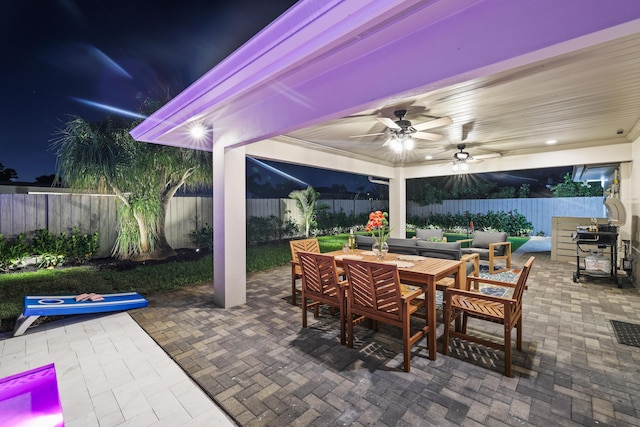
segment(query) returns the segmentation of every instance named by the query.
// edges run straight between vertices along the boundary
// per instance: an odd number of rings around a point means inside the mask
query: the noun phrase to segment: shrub
[[[75,226],[69,235],[65,233],[61,233],[57,236],[53,234],[48,230],[42,229],[35,230],[30,246],[31,254],[41,257],[47,254],[47,259],[51,261],[42,263],[45,268],[61,264],[66,260],[78,264],[83,264],[90,259],[99,247],[99,234],[97,231],[91,234],[83,233]]]
[[[83,264],[90,259],[99,248],[99,234],[97,231],[91,234],[81,233],[78,228],[74,227],[70,235],[62,238],[65,240],[65,255],[75,263]]]
[[[514,210],[509,212],[499,212],[489,211],[485,214],[478,213],[474,214],[467,211],[460,213],[433,214],[428,217],[423,217],[413,216],[408,218],[408,222],[425,227],[432,225],[445,230],[458,232],[467,230],[472,221],[474,229],[490,231],[490,230],[507,232],[511,236],[528,236],[533,230],[533,224],[527,220],[525,216]]]
[[[205,226],[199,229],[191,231],[190,235],[191,241],[198,249],[206,250],[210,252],[213,250],[213,228],[206,222]]]
[[[57,254],[59,255],[53,254],[45,253],[38,256],[38,268],[44,269],[45,268],[52,268],[63,265],[66,259],[65,255]]]
[[[275,242],[296,236],[299,232],[299,227],[294,221],[289,218],[283,220],[273,215],[266,217],[258,217],[252,216],[247,219],[247,245],[255,245],[260,243]]]
[[[0,233],[0,271],[5,271],[17,268],[23,264],[24,258],[30,255],[29,248],[24,232],[12,239],[7,239]]]
[[[69,262],[76,264],[83,264],[90,259],[99,247],[99,235],[97,231],[91,234],[81,233],[78,228],[74,227],[70,234],[62,233],[56,236],[46,229],[35,230],[31,239],[27,241],[27,237],[24,232],[13,239],[7,240],[0,234],[0,271],[5,271],[16,268],[24,264],[24,259],[30,255],[38,257],[38,268],[51,268]]]
[[[315,234],[322,235],[326,235],[341,234],[347,232],[352,228],[356,231],[362,231],[368,222],[368,213],[354,214],[353,212],[347,215],[342,208],[340,211],[335,213],[326,211],[318,212],[316,219],[317,225],[317,229]]]

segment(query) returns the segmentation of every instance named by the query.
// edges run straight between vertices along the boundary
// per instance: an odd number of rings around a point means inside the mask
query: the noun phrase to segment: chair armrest
[[[511,242],[505,241],[507,242],[501,242],[493,243],[489,244],[489,247],[490,251],[494,251],[496,246],[506,246],[505,254],[509,253],[510,255],[511,251]]]
[[[418,297],[423,294],[425,293],[423,292],[422,288],[409,285],[401,284],[401,294],[402,292],[401,298],[407,302],[412,300]]]
[[[490,279],[473,276],[468,276],[467,279],[467,284],[471,281],[476,281],[476,283],[483,283],[488,284],[505,287],[515,288],[517,284],[518,283],[514,283],[498,281]]]
[[[470,254],[465,254],[461,256],[460,260],[466,262],[468,262],[475,258],[477,262],[478,259],[479,261],[479,254],[477,253],[474,253]]]
[[[464,243],[470,243],[474,240],[472,238],[470,239],[465,239],[457,240],[456,242],[460,243],[462,247],[463,242]]]
[[[501,303],[515,304],[518,300],[513,299],[484,294],[472,291],[465,290],[452,288],[446,289],[447,299],[452,295],[456,294],[458,295],[467,296],[471,298],[479,299]]]
[[[473,253],[471,254],[466,254],[461,256],[460,260],[465,263],[473,261],[474,265],[474,266],[473,276],[479,276],[479,260],[480,258],[479,253]]]
[[[466,273],[466,264],[469,262],[473,262],[474,268],[473,266],[473,271],[470,277],[479,277],[480,273],[479,268],[479,262],[480,258],[479,253],[468,254],[462,255],[460,259],[465,267],[465,275]],[[468,280],[465,280],[467,290],[470,289],[470,284]],[[477,281],[474,284],[474,289],[479,290]]]

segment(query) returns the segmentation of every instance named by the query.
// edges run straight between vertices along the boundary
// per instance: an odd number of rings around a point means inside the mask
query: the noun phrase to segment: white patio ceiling
[[[451,159],[457,144],[464,141],[470,154],[501,156],[485,163],[503,169],[514,156],[597,147],[589,151],[591,162],[624,160],[629,151],[624,148],[640,134],[640,3],[628,0],[607,5],[593,0],[522,2],[457,0],[437,1],[333,1],[320,6],[312,2],[301,2],[134,131],[135,139],[184,146],[194,146],[184,130],[193,122],[212,124],[215,141],[229,147],[271,138],[307,149],[319,150],[388,166],[440,165]],[[444,136],[439,142],[416,140],[416,150],[399,156],[383,145],[388,135],[352,138],[356,135],[384,132],[385,128],[375,117],[393,118],[394,109],[408,109],[407,118],[415,124],[448,115],[454,123],[430,131]],[[552,166],[586,159],[560,154]],[[448,168],[422,169],[430,175],[448,174]],[[553,147],[544,143],[551,138],[559,141]],[[210,141],[202,148],[210,149]]]

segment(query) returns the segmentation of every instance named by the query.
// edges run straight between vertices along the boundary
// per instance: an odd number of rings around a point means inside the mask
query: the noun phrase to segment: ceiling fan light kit
[[[415,141],[410,137],[412,136],[402,133],[395,134],[389,139],[387,144],[394,153],[400,154],[400,153],[413,150],[415,146]]]
[[[464,150],[467,146],[464,144],[458,144],[456,148],[460,151],[453,154],[453,164],[452,169],[454,173],[465,173],[468,171],[469,167],[467,160],[473,160],[470,154]]]
[[[466,164],[466,160],[459,160],[455,159],[453,163],[452,170],[455,173],[463,174],[467,172],[468,172],[469,166],[467,162]]]
[[[388,128],[386,132],[390,137],[382,146],[388,146],[394,153],[398,154],[413,150],[416,143],[414,138],[422,139],[432,141],[437,141],[441,139],[442,135],[422,131],[451,124],[454,122],[448,117],[442,117],[419,124],[413,125],[411,121],[405,119],[408,110],[400,109],[393,112],[397,119],[395,121],[386,117],[379,117],[376,119]],[[351,137],[362,137],[378,135],[382,133],[371,133],[373,134],[356,135]]]

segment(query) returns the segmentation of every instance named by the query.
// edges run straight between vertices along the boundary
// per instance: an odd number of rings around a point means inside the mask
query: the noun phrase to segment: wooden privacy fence
[[[39,229],[48,229],[52,234],[69,233],[75,226],[83,233],[98,231],[100,248],[95,257],[106,257],[110,255],[117,236],[116,205],[114,196],[63,194],[0,194],[0,233],[7,237],[12,237]],[[202,228],[206,224],[213,225],[212,197],[174,197],[170,202],[165,224],[165,228],[168,242],[175,248],[192,247],[190,236],[191,231]]]

